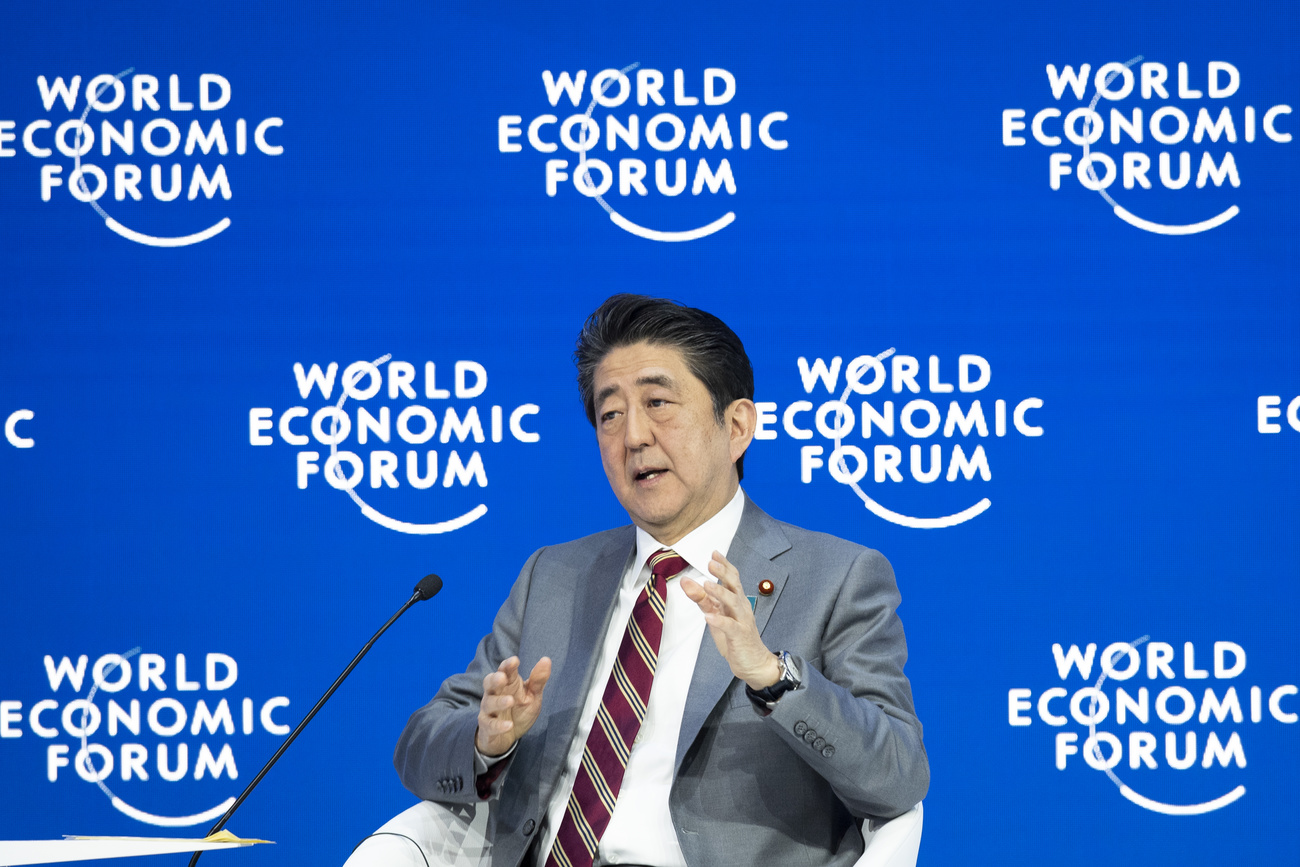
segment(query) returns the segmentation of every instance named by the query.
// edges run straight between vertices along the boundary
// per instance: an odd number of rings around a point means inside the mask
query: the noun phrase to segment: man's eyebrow
[[[673,378],[665,374],[655,374],[641,377],[637,379],[636,384],[640,386],[653,385],[669,388],[675,387],[676,383]]]
[[[638,386],[658,386],[668,388],[676,388],[676,380],[666,374],[653,374],[640,377],[634,382]],[[618,385],[609,385],[597,392],[594,399],[594,406],[599,407],[606,399],[621,391]]]
[[[595,398],[594,405],[598,407],[607,399],[619,391],[618,387],[614,385],[609,385],[599,391]]]

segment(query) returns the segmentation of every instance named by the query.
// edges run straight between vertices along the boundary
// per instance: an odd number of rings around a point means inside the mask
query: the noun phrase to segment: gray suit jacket
[[[706,630],[689,690],[680,732],[670,807],[688,865],[852,865],[865,847],[855,819],[895,817],[914,806],[926,793],[930,773],[908,681],[902,672],[908,651],[896,609],[900,600],[890,565],[878,551],[776,521],[748,500],[728,558],[737,567],[748,595],[757,597],[755,616],[766,646],[794,654],[804,684],[782,698],[768,717],[758,714]],[[543,656],[550,656],[554,666],[537,723],[518,743],[506,770],[495,782],[489,829],[494,864],[518,866],[537,836],[556,787],[591,683],[593,662],[606,630],[625,565],[635,544],[635,530],[629,526],[539,550],[529,559],[466,672],[447,679],[431,702],[412,715],[396,747],[395,764],[405,786],[420,798],[447,803],[477,802],[473,742],[483,678],[511,655],[518,655],[525,673]],[[766,578],[776,586],[771,596],[759,596],[757,586]]]

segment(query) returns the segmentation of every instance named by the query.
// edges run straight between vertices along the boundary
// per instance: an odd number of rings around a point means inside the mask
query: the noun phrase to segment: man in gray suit
[[[395,763],[404,784],[422,799],[456,804],[493,799],[489,828],[494,865],[580,866],[851,865],[865,849],[857,819],[897,817],[922,799],[928,787],[928,765],[904,667],[907,653],[892,570],[881,553],[773,520],[740,491],[744,455],[756,428],[752,368],[739,339],[723,322],[703,311],[640,295],[610,297],[586,322],[575,352],[580,390],[611,487],[634,524],[540,550],[530,557],[466,673],[448,678],[432,701],[412,715],[396,748]]]

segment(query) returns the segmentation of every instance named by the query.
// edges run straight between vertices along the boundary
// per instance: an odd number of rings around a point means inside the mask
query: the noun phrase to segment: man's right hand
[[[552,663],[548,656],[539,660],[526,680],[519,675],[519,657],[510,657],[502,662],[497,670],[483,679],[483,690],[474,745],[486,757],[500,756],[509,750],[534,724],[539,714],[543,691],[551,673]]]

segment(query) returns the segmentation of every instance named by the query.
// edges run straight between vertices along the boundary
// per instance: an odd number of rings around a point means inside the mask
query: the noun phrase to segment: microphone
[[[419,600],[412,600],[412,602],[407,604],[407,607],[415,601],[420,601],[432,598],[443,588],[443,580],[437,574],[429,574],[420,580],[417,584],[414,590],[415,595],[419,595]],[[404,607],[401,611],[406,611]],[[398,612],[399,616],[403,612]]]
[[[443,588],[443,581],[437,574],[429,574],[418,582],[410,598],[372,637],[286,739],[226,812],[208,832],[207,837],[219,832],[235,812],[302,731],[382,635],[415,603],[432,598]],[[195,867],[203,850],[194,851],[188,867]]]

